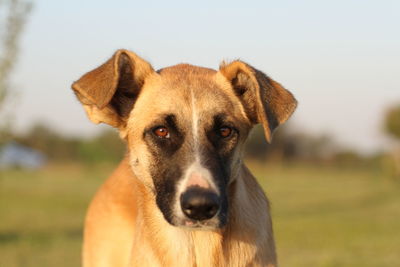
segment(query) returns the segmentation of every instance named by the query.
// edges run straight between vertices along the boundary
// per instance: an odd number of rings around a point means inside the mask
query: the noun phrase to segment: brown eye
[[[164,127],[159,127],[155,129],[153,130],[155,131],[153,131],[156,136],[160,138],[169,138],[170,136],[168,129]]]
[[[219,133],[222,138],[226,138],[230,136],[231,136],[232,132],[233,132],[232,128],[224,126],[225,127],[221,127],[219,130]]]

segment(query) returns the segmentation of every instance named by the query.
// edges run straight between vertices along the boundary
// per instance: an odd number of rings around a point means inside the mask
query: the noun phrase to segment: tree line
[[[273,142],[269,145],[265,140],[262,127],[255,127],[251,133],[249,138],[246,144],[245,153],[247,159],[255,160],[265,162],[305,162],[325,164],[337,163],[338,164],[359,165],[371,161],[371,157],[365,157],[350,149],[338,149],[334,141],[328,136],[314,136],[309,134],[297,132],[284,126],[277,130],[273,137]],[[126,152],[126,144],[118,136],[117,130],[109,128],[92,137],[71,136],[67,136],[60,133],[53,128],[41,123],[36,123],[29,130],[23,133],[15,133],[9,132],[7,138],[3,139],[2,144],[13,141],[41,152],[47,157],[50,162],[73,161],[85,163],[92,163],[109,161],[114,162],[120,161]]]

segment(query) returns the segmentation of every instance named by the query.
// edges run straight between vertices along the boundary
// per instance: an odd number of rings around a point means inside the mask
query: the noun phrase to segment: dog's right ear
[[[79,80],[73,83],[72,88],[85,109],[90,120],[95,123],[106,123],[121,130],[125,128],[128,116],[141,89],[147,76],[155,72],[150,64],[132,52],[125,50],[118,50],[107,62],[82,76]]]

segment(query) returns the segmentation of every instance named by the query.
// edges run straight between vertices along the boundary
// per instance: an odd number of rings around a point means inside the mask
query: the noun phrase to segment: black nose
[[[214,192],[208,189],[198,188],[197,187],[190,188],[180,196],[181,207],[184,214],[191,219],[196,220],[206,220],[212,218],[218,211],[220,206],[219,199],[218,195]]]

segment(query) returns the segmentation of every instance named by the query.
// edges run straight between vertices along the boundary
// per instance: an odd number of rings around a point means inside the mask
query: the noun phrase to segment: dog
[[[289,91],[257,69],[240,60],[220,64],[219,71],[187,64],[180,64],[155,71],[150,64],[131,51],[119,49],[107,62],[84,75],[71,86],[90,119],[93,123],[106,123],[118,129],[121,137],[127,143],[127,154],[113,174],[102,186],[89,206],[84,228],[83,267],[151,266],[196,267],[224,266],[228,267],[255,266],[276,266],[277,262],[268,200],[260,186],[242,161],[243,148],[252,126],[262,123],[267,141],[271,141],[273,131],[290,117],[297,105],[297,101]]]

